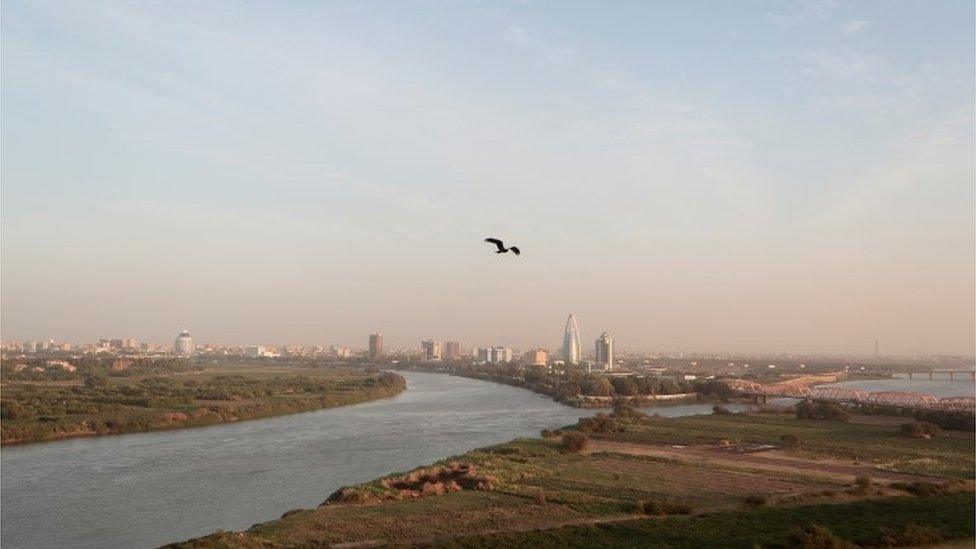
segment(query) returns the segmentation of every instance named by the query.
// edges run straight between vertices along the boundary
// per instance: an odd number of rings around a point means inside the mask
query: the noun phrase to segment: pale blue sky
[[[609,329],[624,349],[873,353],[874,338],[890,353],[974,353],[976,257],[974,231],[974,14],[972,2],[231,2],[6,2],[2,3],[2,318],[4,339],[88,339],[109,335],[168,341],[184,326],[204,342],[364,344],[367,332],[381,330],[393,346],[416,344],[422,338],[459,339],[465,344],[556,345],[567,313],[578,314],[585,342]],[[480,240],[489,234],[512,240],[527,252],[519,258],[493,256]]]

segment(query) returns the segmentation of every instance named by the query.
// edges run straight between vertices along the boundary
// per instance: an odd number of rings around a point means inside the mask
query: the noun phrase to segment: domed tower
[[[194,345],[190,333],[184,328],[176,339],[174,345],[175,355],[188,357],[193,355],[194,351]]]
[[[581,339],[576,318],[574,314],[570,314],[567,320],[563,341],[562,354],[563,359],[568,363],[573,364],[578,364],[582,358],[581,345]]]

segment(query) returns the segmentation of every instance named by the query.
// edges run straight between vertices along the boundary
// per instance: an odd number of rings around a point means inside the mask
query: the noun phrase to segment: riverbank
[[[518,387],[552,398],[555,402],[577,408],[598,408],[609,409],[621,404],[636,407],[646,407],[695,403],[716,403],[727,402],[730,393],[719,395],[712,392],[725,388],[716,386],[713,381],[693,382],[665,377],[641,376],[608,376],[597,373],[585,374],[578,370],[552,371],[542,366],[529,366],[516,364],[492,365],[444,363],[437,366],[422,364],[399,364],[397,370],[444,374]]]
[[[394,396],[405,390],[406,383],[402,376],[389,372],[368,372],[343,368],[283,367],[266,369],[237,367],[165,375],[124,378],[88,378],[83,381],[4,381],[2,385],[3,396],[1,401],[3,422],[0,428],[0,442],[3,446],[81,437],[188,428],[277,416],[359,403]]]
[[[973,460],[974,442],[970,433],[944,433],[930,439],[903,437],[897,425],[855,420],[848,423],[756,414],[742,414],[663,418],[630,414],[618,417],[613,428],[601,429],[602,423],[580,422],[589,437],[578,452],[566,447],[558,435],[549,439],[523,439],[462,454],[404,474],[397,474],[338,490],[316,509],[297,509],[241,532],[223,532],[177,544],[171,547],[224,547],[303,546],[344,544],[453,547],[613,546],[624,541],[633,546],[719,547],[788,546],[805,536],[871,545],[913,544],[972,538],[974,534]]]

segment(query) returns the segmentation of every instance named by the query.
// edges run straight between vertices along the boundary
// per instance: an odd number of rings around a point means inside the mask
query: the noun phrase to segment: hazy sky
[[[365,345],[369,331],[383,331],[389,346],[417,345],[422,338],[457,339],[465,345],[556,346],[569,312],[577,313],[586,347],[605,329],[629,350],[778,351],[871,353],[878,337],[883,353],[975,353],[976,233],[974,186],[974,10],[972,1],[864,2],[232,2],[27,2],[3,0],[2,25],[2,338],[83,340],[120,335],[169,343],[184,326],[201,342]],[[522,257],[497,256],[480,240],[492,234],[522,247]]]

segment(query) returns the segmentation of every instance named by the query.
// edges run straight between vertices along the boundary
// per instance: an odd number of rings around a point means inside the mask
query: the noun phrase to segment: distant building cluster
[[[501,344],[474,348],[466,354],[459,341],[443,341],[432,338],[422,341],[419,348],[387,350],[382,332],[369,334],[366,348],[354,349],[341,346],[310,346],[294,345],[276,346],[261,344],[238,346],[224,346],[211,343],[196,344],[189,330],[183,329],[178,332],[171,347],[138,340],[132,337],[99,339],[93,343],[77,345],[52,340],[17,342],[12,341],[0,342],[0,349],[5,356],[45,354],[49,358],[87,354],[107,354],[121,357],[171,356],[188,358],[196,356],[215,357],[221,356],[266,359],[281,357],[304,358],[364,359],[374,361],[396,362],[403,359],[430,362],[452,362],[466,361],[484,364],[506,364],[516,362],[527,365],[550,367],[554,364],[586,365],[588,371],[594,367],[610,371],[614,366],[614,340],[607,331],[596,340],[594,361],[584,360],[579,325],[575,314],[570,314],[566,321],[561,349],[554,353],[541,346],[524,352]],[[125,369],[131,361],[119,360],[113,369]]]

